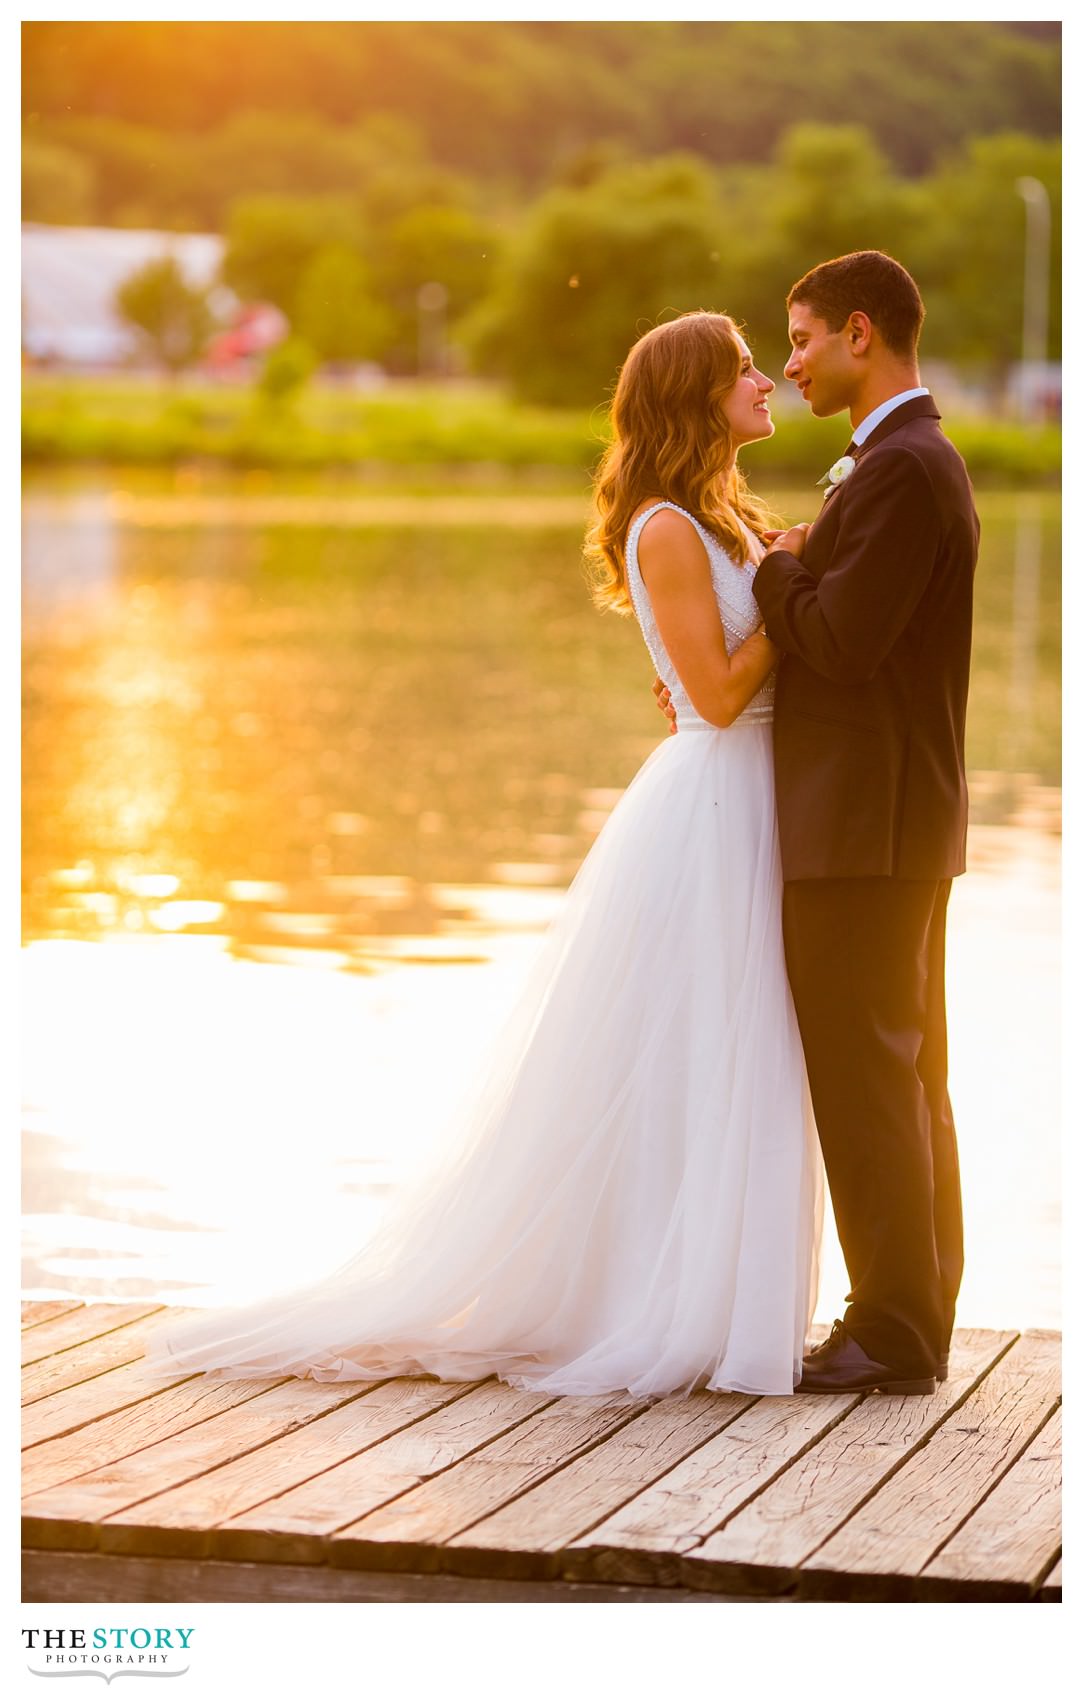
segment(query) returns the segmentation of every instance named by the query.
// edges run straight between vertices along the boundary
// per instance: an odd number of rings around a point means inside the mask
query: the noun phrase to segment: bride
[[[634,345],[622,369],[612,409],[613,440],[595,480],[596,522],[587,541],[602,605],[635,613],[680,729],[653,752],[625,792],[576,876],[521,995],[439,1152],[404,1187],[353,1259],[303,1288],[165,1325],[152,1340],[147,1363],[156,1377],[203,1371],[235,1379],[289,1374],[333,1381],[426,1373],[455,1382],[494,1375],[516,1387],[561,1394],[661,1395],[704,1388],[775,1394],[794,1391],[815,1296],[821,1167],[784,963],[771,747],[773,668],[778,655],[762,631],[750,583],[772,515],[749,491],[735,459],[740,445],[774,433],[766,399],[774,386],[757,368],[730,317],[697,311],[654,327]]]

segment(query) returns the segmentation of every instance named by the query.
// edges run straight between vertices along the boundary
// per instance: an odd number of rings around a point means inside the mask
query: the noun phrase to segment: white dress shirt
[[[909,389],[891,397],[871,412],[852,432],[852,441],[855,447],[860,447],[875,428],[895,409],[904,403],[917,397],[930,395],[930,391],[925,386]]]

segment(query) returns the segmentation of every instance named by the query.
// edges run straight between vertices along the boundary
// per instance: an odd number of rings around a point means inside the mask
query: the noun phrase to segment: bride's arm
[[[717,727],[729,727],[760,689],[781,653],[759,629],[730,654],[726,651],[725,636],[711,578],[710,563],[702,541],[689,521],[669,508],[652,516],[641,532],[636,556],[663,644],[697,713]]]

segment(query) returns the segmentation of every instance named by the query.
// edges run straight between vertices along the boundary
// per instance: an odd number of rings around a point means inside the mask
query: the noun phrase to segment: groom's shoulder
[[[918,461],[935,485],[947,479],[953,482],[961,475],[967,477],[965,462],[957,447],[944,432],[938,415],[925,415],[906,420],[874,446],[869,456],[870,466],[878,462],[881,469],[886,471],[890,464],[904,457]]]

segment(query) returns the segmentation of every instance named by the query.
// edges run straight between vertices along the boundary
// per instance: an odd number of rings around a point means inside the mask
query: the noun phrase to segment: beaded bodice
[[[748,531],[749,559],[745,565],[736,565],[718,540],[692,515],[673,502],[661,501],[644,511],[630,526],[625,545],[625,563],[630,597],[656,671],[669,689],[679,729],[711,726],[694,708],[663,645],[638,562],[637,550],[640,533],[646,521],[663,507],[682,513],[695,527],[705,546],[723,627],[727,652],[731,654],[761,622],[761,615],[752,590],[752,579],[763,547]],[[773,671],[756,694],[733,724],[770,720],[773,714],[775,675]]]

